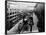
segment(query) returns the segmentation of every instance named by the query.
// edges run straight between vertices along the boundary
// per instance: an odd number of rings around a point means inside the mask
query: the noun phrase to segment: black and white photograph
[[[34,33],[38,33],[45,32],[45,3],[43,2],[39,2],[27,1],[21,1],[17,0],[19,1],[15,0],[6,0],[5,3],[5,34],[25,34]]]

